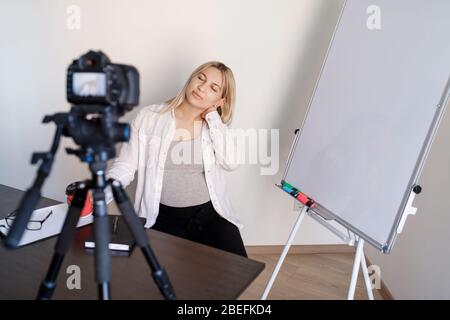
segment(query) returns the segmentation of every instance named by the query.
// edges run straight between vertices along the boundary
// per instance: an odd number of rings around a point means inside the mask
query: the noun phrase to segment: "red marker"
[[[302,203],[305,205],[306,205],[311,208],[313,208],[315,205],[314,201],[308,197],[304,194],[300,192],[299,192],[296,198],[297,199]]]
[[[302,203],[306,205],[306,204],[308,201],[308,197],[305,195],[299,192],[296,198]]]

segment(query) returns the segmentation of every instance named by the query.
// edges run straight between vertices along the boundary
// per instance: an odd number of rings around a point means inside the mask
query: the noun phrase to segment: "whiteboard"
[[[322,216],[331,218],[352,231],[385,253],[390,253],[397,234],[397,228],[412,188],[416,184],[447,102],[450,71],[450,1],[446,0],[347,0],[344,6],[313,94],[310,100],[307,114],[292,146],[282,179],[312,198],[318,205],[313,211]],[[369,29],[366,22],[371,15],[366,12],[370,5],[377,5],[380,15],[380,29]]]

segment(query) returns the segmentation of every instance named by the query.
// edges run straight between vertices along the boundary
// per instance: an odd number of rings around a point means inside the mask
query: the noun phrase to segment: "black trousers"
[[[190,240],[240,255],[246,257],[247,255],[239,230],[235,225],[220,216],[215,210],[211,202],[211,201],[199,205],[186,207],[173,207],[160,204],[159,214],[155,223],[152,227],[153,229]]]

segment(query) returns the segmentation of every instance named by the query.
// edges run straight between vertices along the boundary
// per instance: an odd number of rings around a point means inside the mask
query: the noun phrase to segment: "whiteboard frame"
[[[386,243],[381,243],[375,240],[363,232],[347,222],[317,202],[315,202],[315,207],[309,210],[310,214],[316,214],[326,220],[333,220],[367,241],[370,244],[385,254],[389,254],[392,250],[393,246],[398,235],[397,230],[401,220],[406,213],[405,211],[408,199],[414,187],[417,185],[436,135],[438,129],[446,110],[450,94],[450,73],[446,85],[440,99],[439,103],[436,107],[435,113],[417,160],[409,181],[408,187],[405,191]],[[342,8],[326,53],[325,58],[322,64],[318,78],[315,84],[313,92],[308,102],[307,111],[303,119],[301,126],[296,134],[287,159],[284,172],[282,178],[282,183],[284,182],[288,172],[295,151],[313,101],[325,67],[328,60],[329,54],[333,45],[337,31],[340,25],[343,14],[347,4],[346,0]],[[293,185],[291,181],[286,182],[301,190],[301,187]]]

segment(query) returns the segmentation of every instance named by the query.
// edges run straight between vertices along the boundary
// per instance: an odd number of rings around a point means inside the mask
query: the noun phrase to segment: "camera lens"
[[[96,65],[96,61],[92,59],[88,59],[86,62],[87,65],[91,67],[95,67]]]

